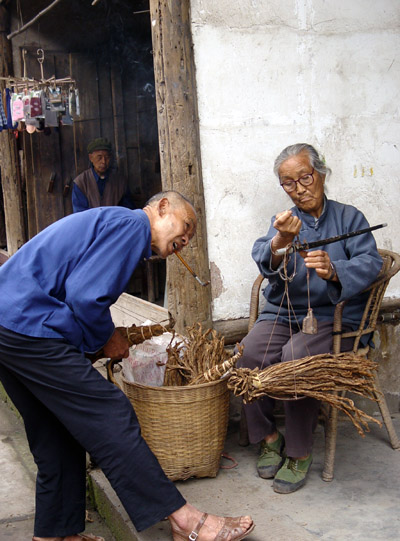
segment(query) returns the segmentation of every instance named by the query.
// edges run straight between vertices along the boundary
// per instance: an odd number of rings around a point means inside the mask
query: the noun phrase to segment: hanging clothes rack
[[[27,49],[22,49],[23,77],[14,76],[0,77],[0,80],[6,81],[6,89],[7,115],[2,116],[2,129],[21,129],[20,122],[25,123],[28,133],[45,130],[43,128],[58,127],[62,125],[72,125],[74,117],[80,116],[79,93],[74,79],[68,76],[63,78],[56,78],[54,75],[45,79],[43,66],[45,55],[44,50],[40,48],[37,51],[37,60],[40,66],[41,79],[35,79],[27,76],[26,59]]]

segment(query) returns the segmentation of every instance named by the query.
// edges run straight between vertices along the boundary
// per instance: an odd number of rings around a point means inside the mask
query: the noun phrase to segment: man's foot
[[[257,471],[259,476],[264,479],[269,479],[274,477],[283,463],[284,459],[283,452],[285,444],[284,438],[282,434],[278,432],[278,436],[275,441],[271,442],[262,441],[261,444],[260,455],[257,462]]]
[[[173,539],[175,541],[183,541],[189,539],[195,539],[198,541],[214,541],[217,539],[225,539],[228,541],[238,541],[245,538],[255,527],[251,518],[247,516],[233,518],[227,517],[220,517],[203,513],[199,511],[188,503],[168,517],[171,524]]]
[[[294,459],[287,457],[283,465],[275,476],[273,484],[273,488],[275,492],[283,494],[291,493],[302,487],[305,483],[308,472],[312,463],[312,454],[310,453],[307,457],[301,460],[299,459]]]

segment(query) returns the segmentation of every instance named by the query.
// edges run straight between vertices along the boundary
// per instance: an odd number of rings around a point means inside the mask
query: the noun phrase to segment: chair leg
[[[322,474],[322,479],[327,482],[333,481],[333,477],[336,446],[337,430],[337,424],[338,412],[337,408],[330,407],[330,411],[325,427],[325,451],[324,466]]]
[[[400,449],[400,441],[396,433],[386,401],[379,381],[378,374],[375,374],[375,386],[376,392],[374,392],[375,397],[377,401],[385,426],[387,430],[391,445],[393,449]]]
[[[249,444],[248,429],[246,417],[243,405],[242,406],[241,411],[241,415],[239,429],[239,445],[242,446],[248,446]]]

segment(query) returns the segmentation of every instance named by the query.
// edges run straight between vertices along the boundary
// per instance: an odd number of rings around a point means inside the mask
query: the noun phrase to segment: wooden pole
[[[37,14],[35,17],[25,24],[20,28],[13,32],[8,35],[7,34],[7,39],[11,40],[14,37],[19,34],[23,32],[33,24],[42,16],[50,10],[57,4],[62,0],[54,0],[51,4]]]
[[[203,282],[210,280],[210,274],[208,256],[204,197],[201,167],[196,84],[190,16],[190,0],[150,0],[150,14],[152,33],[158,126],[162,185],[164,190],[171,189],[179,191],[193,202],[198,216],[198,230],[189,247],[184,250],[182,255]],[[177,258],[171,256],[167,262],[167,282],[168,308],[176,320],[176,328],[179,332],[196,322],[201,322],[204,327],[212,327],[211,306],[211,286],[202,287],[185,268]]]
[[[6,129],[0,133],[0,156],[1,178],[3,193],[5,218],[7,245],[7,251],[9,255],[13,254],[25,243],[26,239],[24,224],[22,199],[17,146],[14,132]],[[12,53],[11,44],[7,37],[7,32],[9,29],[9,13],[7,9],[4,5],[0,5],[0,75],[6,77],[12,74]],[[3,83],[0,83],[1,92],[3,92],[4,87]]]

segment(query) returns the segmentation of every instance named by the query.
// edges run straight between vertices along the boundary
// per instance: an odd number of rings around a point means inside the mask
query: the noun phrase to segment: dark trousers
[[[332,322],[318,322],[318,333],[313,335],[305,334],[298,330],[291,329],[288,325],[271,321],[259,321],[243,340],[244,351],[239,363],[241,367],[264,369],[273,364],[302,358],[307,356],[332,352]],[[286,452],[288,456],[295,458],[307,455],[311,452],[313,441],[313,432],[316,426],[320,401],[310,398],[302,398],[297,400],[283,401],[285,413],[285,432]],[[257,443],[276,431],[274,412],[275,400],[266,396],[244,407],[248,428],[250,443]],[[351,348],[352,339],[347,339],[349,348]],[[342,345],[346,349],[346,339]]]
[[[158,522],[184,505],[185,501],[173,483],[166,477],[157,460],[141,436],[139,424],[131,404],[123,392],[105,379],[77,349],[63,340],[36,338],[21,335],[0,327],[0,378],[7,393],[23,417],[30,448],[38,468],[36,487],[36,509],[34,535],[40,537],[67,536],[82,532],[85,528],[86,450],[104,472],[125,508],[136,528],[140,531]]]

